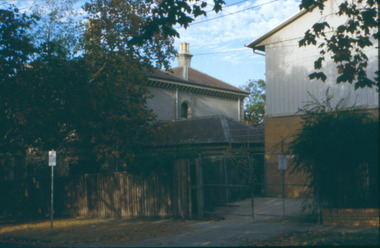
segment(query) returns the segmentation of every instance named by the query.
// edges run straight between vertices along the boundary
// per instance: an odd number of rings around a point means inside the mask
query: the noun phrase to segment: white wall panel
[[[312,98],[308,95],[308,91],[320,100],[325,98],[325,92],[329,86],[331,92],[335,97],[333,102],[337,103],[339,99],[344,98],[351,94],[350,101],[350,105],[354,104],[357,99],[357,106],[364,106],[371,108],[378,106],[378,94],[375,89],[369,89],[369,88],[354,90],[354,86],[347,83],[343,83],[338,85],[335,82],[337,75],[334,62],[330,60],[325,63],[325,73],[329,79],[325,83],[315,80],[310,81],[307,76],[314,71],[314,62],[319,56],[319,50],[316,46],[299,47],[298,42],[308,28],[312,26],[317,20],[327,20],[331,25],[336,25],[342,21],[332,15],[321,15],[319,11],[315,11],[304,15],[287,26],[277,32],[262,42],[265,46],[266,60],[266,80],[267,84],[266,97],[266,116],[276,116],[293,115]],[[368,69],[368,73],[373,79],[374,73],[377,69],[377,48],[367,50],[370,60]],[[337,9],[337,3],[331,0],[329,7]]]
[[[190,104],[191,110],[191,117],[203,117],[222,114],[228,117],[238,120],[239,110],[239,100],[235,100],[226,98],[212,96],[183,91],[179,90],[178,98],[179,106],[185,101]],[[154,96],[147,101],[147,107],[153,110],[153,111],[157,116],[159,120],[176,120],[176,91],[172,89],[149,87],[150,94]]]

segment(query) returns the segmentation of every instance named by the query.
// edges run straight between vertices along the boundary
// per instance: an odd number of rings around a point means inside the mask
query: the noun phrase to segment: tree
[[[379,172],[378,163],[378,121],[366,111],[346,106],[347,98],[340,101],[336,106],[332,106],[331,101],[334,97],[326,91],[326,100],[319,102],[316,98],[302,109],[302,127],[289,145],[289,153],[295,156],[292,160],[294,167],[293,172],[304,172],[307,176],[308,182],[317,200],[323,207],[338,208],[378,207]]]
[[[64,49],[67,56],[72,56],[81,51],[79,47],[85,28],[85,24],[83,14],[81,16],[80,12],[76,9],[74,7],[78,0],[40,0],[39,3],[31,6],[30,11],[40,18],[32,27],[30,34],[36,46],[45,48],[40,52],[47,52],[51,51],[51,46],[56,46],[59,44],[60,50]],[[33,32],[32,30],[38,30],[38,32]]]
[[[106,157],[113,156],[125,162],[129,167],[133,164],[136,153],[145,144],[149,135],[155,132],[152,128],[155,119],[151,111],[147,109],[145,105],[148,93],[146,85],[147,79],[144,72],[156,68],[168,68],[170,59],[176,54],[173,44],[173,38],[179,35],[173,27],[177,24],[187,27],[197,16],[206,14],[203,9],[208,5],[205,1],[197,1],[191,6],[189,1],[182,0],[170,1],[157,1],[153,0],[139,1],[98,1],[94,0],[85,4],[84,9],[88,14],[88,26],[84,37],[85,53],[84,57],[89,68],[91,84],[103,89],[107,94],[99,96],[105,100],[99,109],[104,109],[104,114],[101,118],[113,119],[115,116],[115,122],[96,122],[97,124],[102,123],[102,135],[91,139],[97,144],[95,148],[99,157],[103,153]],[[121,107],[115,112],[111,111],[115,104],[115,95],[120,96],[120,102],[116,103]],[[223,1],[215,0],[214,10],[218,12]],[[108,125],[112,123],[120,123],[116,126]]]
[[[0,145],[0,152],[5,147],[14,147],[21,137],[18,138],[12,137],[13,127],[23,123],[22,116],[18,115],[16,110],[18,105],[17,101],[14,97],[14,90],[19,88],[15,86],[16,76],[27,69],[25,65],[36,50],[26,33],[35,20],[35,16],[29,16],[19,13],[18,9],[14,9],[13,8],[0,10],[0,64],[0,93],[1,91],[0,106],[1,111],[0,114],[0,136],[2,141],[7,140]]]
[[[241,87],[244,90],[250,92],[249,96],[245,99],[244,104],[244,119],[250,121],[257,123],[261,123],[262,122],[264,117],[265,101],[265,91],[266,85],[264,80],[250,80],[247,84]]]
[[[205,14],[206,3],[202,1],[194,1],[193,7],[189,5],[191,1],[97,1],[93,0],[84,7],[89,17],[89,24],[82,41],[82,46],[85,50],[73,57],[73,47],[78,47],[78,39],[58,35],[62,24],[59,20],[61,15],[58,9],[53,6],[52,10],[45,13],[49,16],[45,25],[48,36],[30,36],[33,32],[31,18],[26,15],[17,16],[17,11],[2,12],[6,25],[0,26],[0,33],[5,35],[1,45],[0,59],[11,66],[1,73],[6,76],[1,82],[0,122],[2,126],[0,145],[2,153],[13,153],[11,144],[17,145],[19,150],[32,150],[41,155],[41,162],[46,151],[54,148],[67,158],[84,149],[87,154],[96,159],[99,165],[109,168],[112,161],[118,160],[120,165],[133,166],[136,156],[155,133],[155,117],[145,105],[148,95],[145,71],[157,67],[167,67],[169,59],[174,56],[173,39],[178,34],[173,30],[176,24],[187,26],[193,19],[192,15]],[[215,0],[215,11],[224,1]],[[47,1],[52,4],[58,1]]]
[[[29,16],[25,14],[21,14],[18,9],[8,8],[10,9],[0,9],[0,60],[1,64],[0,71],[0,80],[5,81],[11,78],[19,71],[23,69],[25,64],[28,60],[30,55],[35,51],[30,38],[26,34],[27,30],[36,22],[36,16]]]
[[[170,59],[174,58],[176,52],[173,46],[173,37],[179,37],[179,33],[174,29],[177,24],[186,28],[195,18],[201,15],[207,15],[204,10],[207,6],[207,1],[175,0],[164,1],[156,0],[142,0],[134,1],[130,0],[124,1],[119,0],[105,1],[92,0],[84,5],[84,9],[88,15],[89,25],[86,34],[86,49],[93,51],[96,49],[106,56],[109,51],[111,53],[116,51],[132,58],[148,67],[153,66],[157,68],[168,68]],[[214,0],[214,5],[213,10],[217,12],[221,10],[222,5],[224,4],[224,0]]]
[[[336,84],[347,82],[355,85],[355,89],[374,86],[378,89],[379,85],[378,78],[380,72],[376,71],[377,77],[374,81],[367,72],[368,62],[368,56],[366,55],[365,48],[374,47],[374,39],[379,43],[379,35],[378,28],[379,22],[378,5],[378,1],[372,0],[357,0],[355,1],[342,1],[336,14],[347,18],[347,21],[336,27],[332,27],[325,21],[315,23],[311,29],[307,30],[303,39],[299,41],[299,46],[317,45],[320,49],[320,56],[314,63],[315,72],[309,75],[309,79],[321,79],[324,83],[327,78],[323,71],[323,65],[326,60],[326,56],[330,55],[336,65],[338,72],[338,76],[336,79]],[[311,11],[316,7],[323,12],[326,0],[302,0],[299,8]]]

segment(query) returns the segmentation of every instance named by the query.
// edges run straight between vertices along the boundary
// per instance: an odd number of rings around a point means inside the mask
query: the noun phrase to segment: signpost
[[[53,221],[54,207],[53,202],[54,196],[53,191],[54,193],[54,168],[56,165],[56,151],[52,150],[48,152],[49,160],[49,166],[51,166],[51,233],[53,233]]]
[[[287,168],[287,156],[281,155],[279,155],[278,160],[278,169],[282,171],[281,176],[282,174],[282,189],[283,207],[283,216],[285,216],[285,179],[284,175]]]
[[[287,168],[287,156],[281,155],[279,155],[278,162],[278,169],[283,170],[281,171],[285,171]]]

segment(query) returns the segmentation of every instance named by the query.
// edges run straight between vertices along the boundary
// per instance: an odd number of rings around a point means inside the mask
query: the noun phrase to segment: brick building
[[[326,57],[324,72],[327,76],[327,81],[314,80],[310,81],[308,75],[314,72],[314,61],[320,57],[318,46],[299,47],[298,41],[304,37],[305,32],[317,22],[326,21],[332,27],[336,27],[348,21],[343,17],[337,15],[339,2],[334,0],[325,2],[325,8],[322,13],[317,7],[312,12],[301,11],[265,34],[255,39],[246,45],[255,52],[265,55],[266,65],[266,103],[264,120],[265,132],[266,171],[269,195],[281,195],[281,173],[278,167],[278,154],[285,150],[287,145],[300,126],[301,118],[299,111],[308,101],[313,100],[310,94],[319,100],[325,99],[325,93],[328,88],[334,96],[333,105],[341,99],[350,95],[348,106],[353,104],[378,116],[378,94],[375,88],[363,88],[355,90],[354,85],[348,83],[336,84],[337,73],[336,64],[330,59]],[[290,197],[300,197],[305,188],[297,185],[305,184],[305,177],[301,175],[290,174],[288,169],[285,175],[285,183],[296,185],[286,187],[286,194]],[[377,48],[365,49],[368,59],[367,76],[374,78],[377,68]]]
[[[155,71],[148,74],[149,81],[148,84],[149,90],[153,97],[148,99],[147,106],[157,115],[159,120],[167,121],[170,120],[177,120],[218,115],[222,115],[239,121],[243,119],[243,99],[249,95],[249,93],[215,78],[191,68],[191,60],[192,56],[189,52],[189,43],[181,43],[180,51],[177,56],[178,60],[178,67],[172,68],[170,72]]]

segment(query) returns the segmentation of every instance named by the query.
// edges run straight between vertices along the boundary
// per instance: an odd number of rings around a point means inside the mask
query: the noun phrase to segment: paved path
[[[255,219],[249,216],[252,211],[250,201],[246,201],[235,203],[228,210],[233,213],[241,215],[225,215],[223,220],[215,221],[190,221],[188,225],[192,228],[193,231],[180,234],[156,238],[134,243],[120,244],[119,247],[173,247],[232,246],[252,246],[263,240],[271,239],[288,232],[316,231],[319,230],[330,231],[339,230],[339,227],[329,227],[313,223],[304,218],[298,217],[305,217],[301,211],[301,206],[302,200],[296,199],[287,199],[285,203],[285,214],[292,217],[282,217],[282,199],[274,198],[263,198],[259,199],[255,199]],[[347,232],[366,231],[364,228],[340,228]],[[115,244],[106,247],[118,247]],[[223,213],[226,209],[219,209]],[[367,231],[373,231],[371,228]]]

